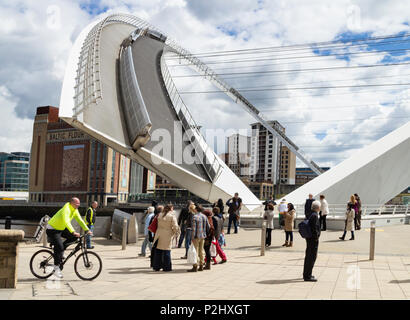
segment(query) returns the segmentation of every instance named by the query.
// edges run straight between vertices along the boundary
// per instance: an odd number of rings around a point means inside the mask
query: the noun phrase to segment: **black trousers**
[[[49,238],[50,242],[54,247],[54,265],[58,266],[61,268],[62,259],[64,251],[68,246],[69,244],[73,242],[77,239],[72,233],[67,230],[69,229],[59,230],[48,229],[47,228],[46,233]],[[63,243],[62,237],[66,239]]]
[[[317,239],[306,239],[307,246],[306,249],[304,264],[303,277],[304,279],[308,279],[312,277],[312,272],[317,256],[319,240]]]
[[[208,265],[211,261],[211,257],[210,250],[212,240],[206,239],[205,238],[204,244],[204,248],[206,260],[206,262]]]
[[[267,228],[266,231],[266,245],[269,245],[270,247],[271,243],[271,234],[273,229]]]
[[[320,228],[324,231],[326,231],[326,219],[327,215],[320,215],[320,219],[319,220],[320,224]]]
[[[156,271],[160,271],[158,270],[163,269],[163,271],[172,271],[171,254],[171,250],[162,250],[157,248],[157,245],[158,239],[155,243],[155,248],[151,253],[151,267]]]
[[[354,221],[355,225],[355,230],[360,230],[361,228],[361,211],[360,211],[356,214],[355,215]]]

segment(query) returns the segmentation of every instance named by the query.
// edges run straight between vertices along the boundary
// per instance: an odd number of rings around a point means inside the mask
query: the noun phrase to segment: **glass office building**
[[[0,191],[28,191],[29,187],[29,160],[30,154],[25,152],[16,152],[8,153],[0,152]]]

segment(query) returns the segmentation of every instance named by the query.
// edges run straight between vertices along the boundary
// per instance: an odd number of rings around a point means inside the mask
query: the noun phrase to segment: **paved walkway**
[[[163,299],[167,300],[182,299],[364,299],[410,299],[410,293],[410,225],[379,228],[376,237],[376,257],[374,261],[368,261],[369,232],[365,230],[358,232],[355,241],[339,241],[340,232],[324,232],[320,242],[318,258],[313,273],[320,281],[312,283],[302,281],[305,241],[295,232],[295,247],[291,248],[280,247],[284,239],[283,231],[273,230],[273,246],[266,250],[266,256],[260,257],[260,230],[250,229],[240,229],[240,233],[227,235],[227,248],[228,263],[220,265],[212,266],[212,270],[194,273],[185,272],[191,267],[183,260],[179,259],[184,253],[184,249],[172,249],[173,272],[155,272],[149,269],[149,258],[136,258],[141,242],[137,245],[130,245],[122,252],[120,243],[112,240],[98,239],[94,240],[95,250],[102,257],[104,266],[100,277],[91,282],[82,281],[75,275],[73,265],[74,259],[67,264],[64,270],[64,278],[60,281],[46,281],[38,280],[31,275],[29,268],[29,259],[36,250],[40,249],[40,245],[21,245],[18,270],[19,278],[17,289],[12,290],[4,289],[0,290],[0,299],[54,299],[58,300],[73,299]]]

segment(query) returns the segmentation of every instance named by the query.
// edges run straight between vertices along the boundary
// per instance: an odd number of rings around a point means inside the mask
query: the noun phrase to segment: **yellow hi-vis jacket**
[[[94,209],[91,207],[89,207],[86,212],[85,221],[87,225],[87,226],[92,225],[94,225],[96,220],[96,217]]]
[[[88,231],[89,229],[85,223],[82,219],[78,210],[73,207],[68,201],[49,221],[48,224],[56,230],[63,230],[67,228],[72,234],[75,230],[71,224],[71,221],[74,217],[84,231]]]

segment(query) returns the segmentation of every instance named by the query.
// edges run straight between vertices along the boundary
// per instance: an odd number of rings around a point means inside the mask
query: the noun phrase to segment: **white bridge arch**
[[[238,191],[246,207],[251,211],[260,206],[260,201],[210,148],[205,141],[190,113],[178,93],[167,68],[164,57],[167,52],[175,53],[224,92],[271,132],[301,160],[315,172],[321,174],[321,169],[302,152],[286,135],[269,125],[258,109],[239,93],[216,75],[210,68],[155,27],[137,17],[126,14],[114,14],[92,23],[83,30],[77,39],[70,54],[63,85],[60,104],[60,117],[71,125],[85,132],[165,178],[207,200],[214,201],[220,198],[225,200]],[[384,173],[388,164],[381,155],[392,149],[381,142],[381,152],[372,154],[369,161],[358,164],[353,160],[344,165],[343,163],[289,195],[288,199],[300,204],[309,192],[317,194],[326,192],[329,200],[333,199],[332,195],[346,196],[346,192],[356,192],[362,195],[362,199],[371,203],[382,203],[394,191],[393,196],[402,190],[395,190],[409,182],[409,170],[399,176],[395,172],[406,167],[396,163],[394,172],[390,170],[390,176],[399,180],[394,186],[390,183],[383,186],[376,199],[367,196],[368,183],[374,186],[374,182],[362,180],[361,184],[351,182],[352,177],[363,178],[371,172],[369,163],[381,161],[378,170]],[[154,145],[150,138],[150,130],[167,126],[174,136],[186,134],[191,142],[184,142],[178,147],[182,149],[187,143],[194,150],[199,162],[195,164],[177,163],[171,158],[154,152]],[[403,152],[403,147],[409,149],[409,125],[394,135],[395,142],[400,142],[398,154],[409,164],[409,152]],[[180,127],[168,127],[172,120],[180,123]]]

